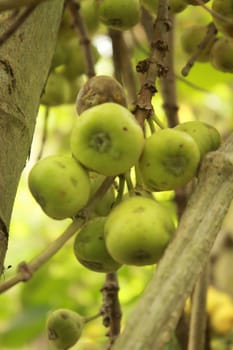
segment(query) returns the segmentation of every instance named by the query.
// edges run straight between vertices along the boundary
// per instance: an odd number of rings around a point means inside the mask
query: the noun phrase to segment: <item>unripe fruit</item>
[[[181,44],[183,49],[186,54],[191,55],[198,50],[198,46],[204,38],[206,36],[208,28],[207,26],[193,25],[184,30],[181,36]],[[197,58],[196,60],[200,62],[205,62],[209,61],[210,57],[210,52],[213,45],[216,39],[212,38],[205,47]]]
[[[115,194],[112,185],[96,203],[93,209],[95,215],[100,216],[107,216],[111,210],[114,202],[115,200]],[[105,176],[93,172],[89,172],[89,177],[91,181],[91,191],[90,198],[95,193],[105,180]]]
[[[76,162],[76,160],[69,156],[63,155],[56,155],[47,157],[38,161],[30,171],[28,181],[30,191],[35,199],[47,215],[55,219],[62,219],[75,216],[78,212],[81,209],[86,205],[90,194],[90,181],[87,173],[80,164]]]
[[[224,34],[229,36],[233,38],[233,4],[232,0],[213,0],[212,7],[213,10],[230,21],[225,21],[220,19],[216,17],[213,17],[213,21],[215,24],[218,30],[222,32]],[[231,21],[232,23],[229,22]]]
[[[109,254],[106,248],[104,237],[104,226],[107,218],[102,217],[98,217],[88,221],[82,228],[78,233],[75,239],[74,244],[74,252],[77,259],[80,263],[89,269],[98,272],[112,272],[117,270],[122,266],[114,260]]]
[[[67,103],[69,99],[70,95],[70,88],[69,83],[65,76],[64,77],[61,73],[53,72],[49,75],[45,88],[45,92],[42,96],[41,100],[41,104],[43,104],[49,106],[56,106]]]
[[[153,134],[146,140],[143,152],[140,159],[139,164],[140,169],[143,180],[146,186],[153,191],[172,190],[183,186],[189,182],[195,175],[200,161],[200,153],[197,145],[193,138],[185,132],[173,129],[163,129]]]
[[[99,24],[99,6],[98,1],[94,0],[81,0],[81,4],[80,2],[81,8],[81,13],[83,17],[83,19],[87,27],[89,35],[90,34],[92,34],[96,32],[98,28]]]
[[[96,105],[108,102],[113,102],[125,106],[127,105],[126,99],[126,95],[123,88],[119,82],[112,77],[103,75],[98,75],[100,76],[95,76],[89,79],[83,86],[80,90],[78,94],[76,104],[76,108],[79,115],[85,110]]]
[[[84,318],[77,313],[71,310],[67,309],[57,309],[49,314],[46,325],[47,332],[48,338],[55,347],[57,349],[65,350],[73,346],[78,341],[81,336],[84,322]]]
[[[188,122],[182,123],[176,126],[175,129],[178,130],[183,131],[187,133],[191,136],[193,137],[199,148],[200,154],[200,158],[202,159],[206,153],[216,150],[220,145],[221,141],[220,135],[218,131],[213,127],[212,126],[200,121],[190,121]]]
[[[119,263],[133,265],[148,265],[157,263],[163,254],[175,230],[169,211],[159,203],[152,199],[139,196],[135,196],[124,200],[120,204],[115,207],[107,218],[105,225],[105,238],[106,246],[111,256]]]
[[[131,28],[136,25],[139,21],[141,12],[140,11],[140,4],[139,0],[99,0],[99,8],[100,20],[107,26],[114,29],[122,30],[126,30]]]
[[[187,6],[186,0],[170,0],[169,3],[169,9],[172,11],[170,12],[178,13],[183,11]],[[150,11],[156,14],[157,12],[158,0],[141,0],[142,5],[149,11]]]
[[[141,153],[144,143],[144,136],[141,128],[129,110],[118,104],[109,102],[90,108],[82,113],[77,120],[71,135],[71,149],[73,154],[78,161],[88,168],[106,176],[114,176],[125,172],[136,163]]]
[[[214,68],[223,72],[233,73],[233,40],[226,37],[220,37],[214,44],[211,50],[211,52],[210,61]]]

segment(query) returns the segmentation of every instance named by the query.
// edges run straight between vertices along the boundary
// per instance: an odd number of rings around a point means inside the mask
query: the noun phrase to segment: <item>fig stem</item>
[[[134,186],[131,178],[130,171],[129,171],[124,174],[124,175],[126,182],[129,194],[131,196],[135,194],[134,190]]]
[[[89,317],[84,317],[84,322],[85,324],[90,322],[102,316],[102,311],[99,311],[97,314]]]
[[[114,206],[118,205],[122,200],[123,195],[125,186],[125,179],[123,175],[120,175],[119,178],[119,186],[117,195],[116,200],[114,204]]]

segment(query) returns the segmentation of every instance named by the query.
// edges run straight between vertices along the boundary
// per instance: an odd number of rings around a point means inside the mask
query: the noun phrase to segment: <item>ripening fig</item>
[[[94,214],[98,216],[107,216],[111,210],[115,200],[115,195],[114,190],[112,185],[95,204],[93,210]],[[100,174],[92,172],[89,172],[89,177],[91,181],[91,192],[90,197],[92,197],[103,183],[106,177]]]
[[[179,130],[167,128],[154,133],[147,139],[139,162],[140,171],[144,182],[147,187],[153,191],[172,190],[183,186],[189,182],[193,177],[194,179],[200,160],[200,154],[198,146],[192,137],[185,132]]]
[[[125,91],[120,83],[112,77],[104,75],[98,75],[100,76],[95,76],[87,80],[87,81],[80,90],[77,97],[76,104],[76,108],[79,115],[85,110],[96,105],[108,102],[112,102],[117,103],[124,106],[127,106],[126,97]]]
[[[124,200],[112,210],[106,220],[104,231],[105,233],[105,240],[107,249],[112,257],[121,264],[138,265],[138,266],[154,264],[158,262],[172,237],[175,229],[170,213],[164,206],[153,199],[140,196],[134,196]]]
[[[137,161],[141,154],[144,143],[144,139],[143,132],[141,128],[131,112],[127,108],[115,103],[107,103],[101,104],[88,109],[81,114],[77,119],[71,135],[71,150],[75,158],[86,167],[99,173],[106,176],[114,176],[125,172],[131,168]]]
[[[216,150],[220,145],[221,141],[220,135],[216,128],[210,125],[200,121],[190,121],[179,124],[174,128],[177,130],[183,131],[185,132],[192,136],[199,148],[200,154],[200,158],[202,159],[206,153]]]
[[[104,23],[108,27],[119,30],[126,30],[131,28],[139,22],[141,13],[140,8],[140,0],[99,0],[99,9],[100,21]]]
[[[185,53],[190,56],[191,55],[198,50],[198,46],[205,37],[207,33],[208,29],[208,27],[207,26],[199,25],[193,25],[186,28],[185,29],[182,33],[181,38],[181,45]],[[210,52],[213,45],[216,40],[214,36],[208,43],[197,58],[196,60],[200,62],[208,62],[210,58]]]
[[[227,37],[220,37],[214,44],[211,50],[210,61],[214,68],[215,68],[220,71],[225,72],[232,73],[233,71],[233,40]]]
[[[215,24],[218,30],[222,32],[224,35],[228,35],[229,37],[233,38],[233,4],[232,0],[213,0],[212,5],[212,9],[219,14],[225,18],[226,18],[226,20],[220,19],[221,18],[215,16],[213,17],[213,21]]]
[[[75,345],[81,336],[83,328],[84,322],[84,318],[76,312],[68,309],[57,309],[49,314],[47,320],[46,324],[47,334],[49,341],[54,345],[56,349],[65,350]]]
[[[29,174],[28,181],[29,188],[36,201],[47,215],[55,219],[62,219],[75,216],[78,212],[80,210],[86,205],[90,195],[90,181],[87,173],[79,163],[72,157],[65,155],[56,155],[54,156],[49,156],[38,161],[32,168]]]
[[[45,87],[45,91],[41,98],[41,104],[48,106],[56,106],[67,103],[69,99],[70,93],[70,86],[68,81],[64,75],[60,73],[53,71],[49,76]]]
[[[77,259],[82,265],[91,270],[98,272],[105,272],[103,273],[112,272],[117,270],[122,266],[112,258],[109,254],[106,248],[104,237],[104,226],[106,221],[106,217],[97,217],[88,221],[81,229],[77,234],[74,243],[74,252]]]

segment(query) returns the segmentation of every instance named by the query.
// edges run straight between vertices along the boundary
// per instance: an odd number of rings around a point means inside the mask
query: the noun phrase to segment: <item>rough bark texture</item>
[[[64,4],[64,0],[52,0],[38,5],[28,18],[18,29],[0,48],[0,136],[0,231],[0,275],[3,269],[4,259],[7,247],[8,231],[12,209],[19,179],[29,153],[38,110],[40,97],[43,91],[48,74],[52,57],[54,53],[56,43],[56,39]],[[4,21],[0,33],[1,34],[7,29],[9,25],[8,21]]]
[[[208,154],[203,162],[196,188],[190,199],[187,207],[182,217],[175,237],[166,251],[163,258],[158,265],[154,275],[151,281],[140,300],[126,326],[125,329],[113,347],[114,350],[150,350],[154,349],[158,350],[162,349],[170,337],[175,328],[183,308],[186,298],[190,294],[199,275],[208,258],[211,248],[220,229],[223,220],[233,198],[233,136],[232,134],[219,150]]]

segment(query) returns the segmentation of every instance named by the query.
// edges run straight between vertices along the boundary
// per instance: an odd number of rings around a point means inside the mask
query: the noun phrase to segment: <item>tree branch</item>
[[[230,136],[218,151],[209,153],[204,159],[201,168],[196,188],[191,196],[187,207],[182,217],[176,234],[158,265],[154,275],[151,281],[127,323],[124,331],[115,344],[113,348],[115,350],[130,349],[139,350],[151,350],[153,345],[156,350],[160,350],[168,342],[180,316],[186,299],[190,294],[203,267],[206,263],[211,249],[233,197],[233,133]]]

